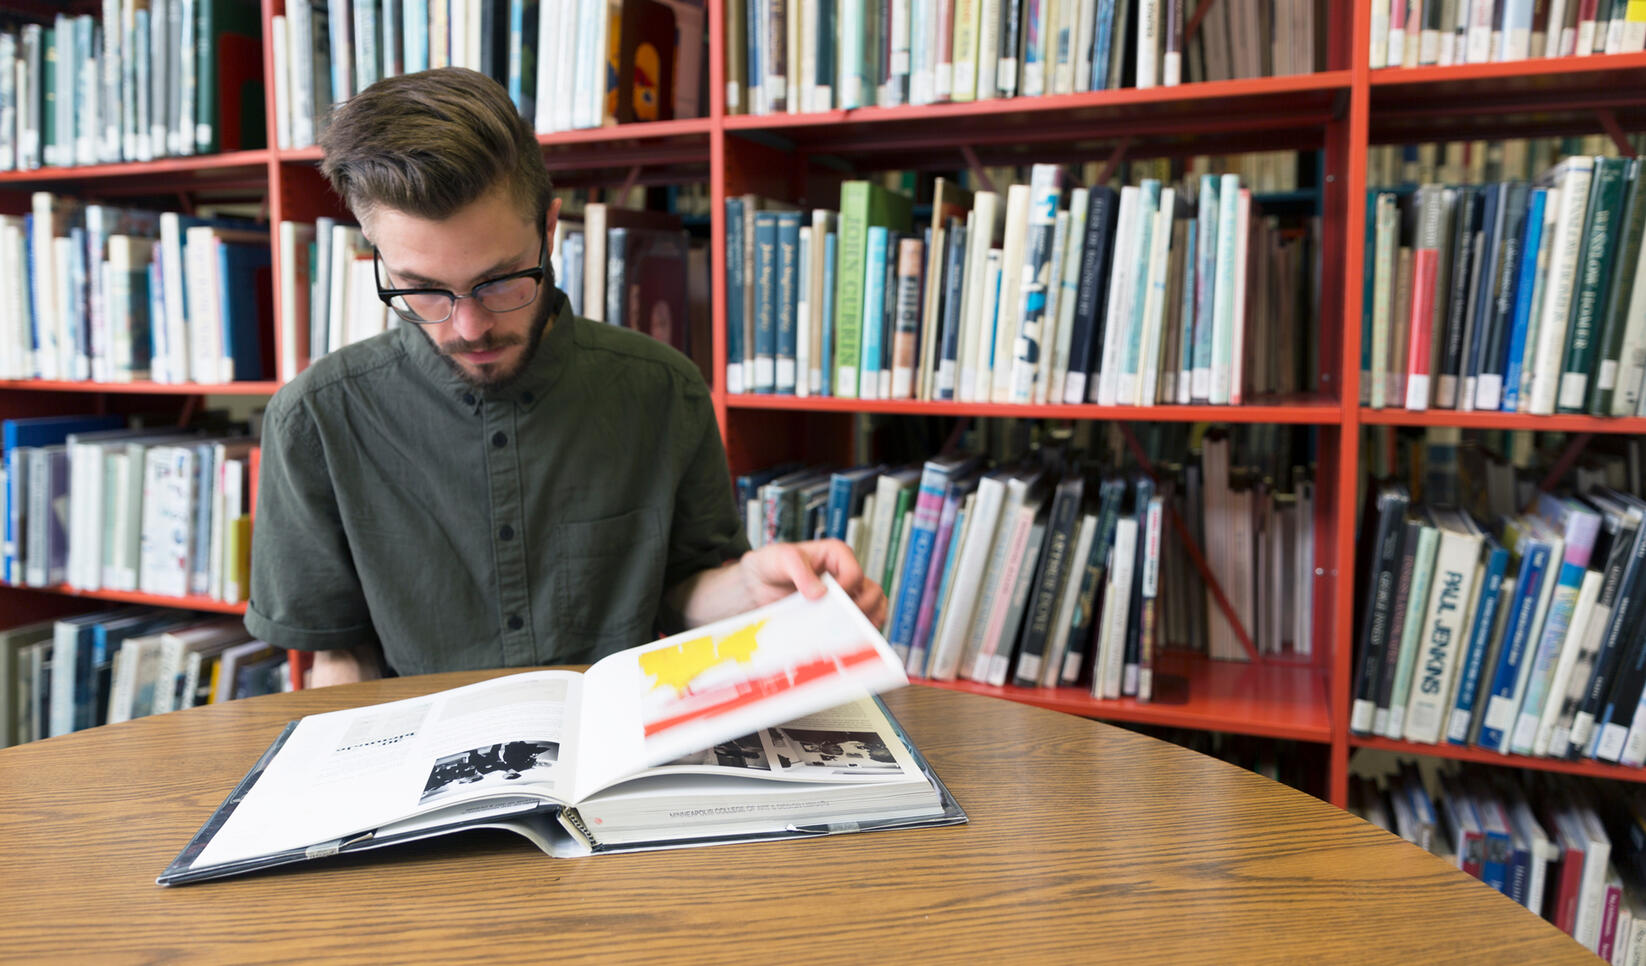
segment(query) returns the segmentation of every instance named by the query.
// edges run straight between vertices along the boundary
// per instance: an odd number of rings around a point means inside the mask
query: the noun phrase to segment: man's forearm
[[[750,593],[734,559],[721,566],[702,571],[682,581],[667,594],[667,603],[681,619],[685,627],[690,628],[744,612],[750,608]]]
[[[383,676],[376,646],[364,645],[356,648],[315,651],[308,684],[311,688],[379,679]]]

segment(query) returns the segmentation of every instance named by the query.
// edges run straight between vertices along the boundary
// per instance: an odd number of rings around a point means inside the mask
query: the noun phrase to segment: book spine
[[[1642,248],[1642,236],[1646,229],[1646,188],[1642,187],[1642,167],[1639,160],[1631,161],[1627,177],[1626,198],[1623,209],[1626,214],[1620,224],[1622,233],[1607,295],[1598,353],[1598,363],[1586,410],[1592,415],[1608,415],[1612,413],[1617,394],[1628,322],[1627,312],[1639,275],[1639,259]]]
[[[1557,412],[1583,412],[1588,394],[1589,373],[1595,368],[1601,314],[1606,303],[1606,284],[1611,275],[1622,207],[1627,162],[1606,157],[1596,164],[1588,222],[1576,266],[1576,278],[1570,329],[1567,334],[1557,396]]]
[[[1466,743],[1470,728],[1474,704],[1505,588],[1504,576],[1508,558],[1507,552],[1500,547],[1493,547],[1488,557],[1482,589],[1468,629],[1466,651],[1463,656],[1452,706],[1446,722],[1446,738],[1449,743],[1460,745]]]
[[[896,252],[896,326],[891,352],[892,376],[891,399],[916,398],[916,370],[919,357],[920,322],[922,311],[922,294],[924,283],[925,246],[920,238],[901,238]]]
[[[941,465],[928,463],[923,470],[918,490],[898,596],[894,604],[888,641],[899,658],[905,662],[909,660],[922,595],[925,588],[927,570],[931,562],[934,544],[949,480],[949,471]]]
[[[1521,182],[1507,186],[1501,236],[1495,252],[1495,281],[1487,296],[1485,312],[1486,330],[1478,376],[1475,409],[1494,412],[1500,409],[1507,370],[1507,354],[1512,337],[1513,314],[1516,298],[1516,272],[1522,262],[1521,253],[1528,210],[1528,187]]]
[[[1560,208],[1553,238],[1546,283],[1548,290],[1545,296],[1532,375],[1530,410],[1533,414],[1548,415],[1554,413],[1560,375],[1562,350],[1565,343],[1570,319],[1590,185],[1593,171],[1591,158],[1567,158],[1558,179],[1561,190]]]
[[[1525,355],[1534,293],[1536,285],[1538,257],[1543,244],[1543,228],[1548,191],[1539,187],[1531,193],[1524,222],[1524,234],[1519,253],[1520,263],[1516,273],[1515,295],[1510,340],[1505,361],[1501,410],[1515,412],[1520,398],[1519,386],[1524,374],[1523,360]]]
[[[882,364],[882,343],[889,230],[882,226],[875,225],[868,228],[863,263],[862,338],[861,363],[857,396],[866,399],[879,398],[879,374]]]
[[[1523,556],[1510,618],[1499,659],[1486,700],[1479,741],[1481,746],[1504,751],[1519,708],[1514,699],[1533,628],[1535,612],[1549,565],[1550,549],[1547,544],[1539,542],[1531,545]]]
[[[1036,393],[1042,354],[1047,350],[1043,338],[1048,302],[1055,224],[1061,197],[1060,169],[1054,165],[1035,165],[1031,180],[1025,241],[1017,301],[1020,324],[1014,346],[1009,401],[1015,403],[1032,403]]]
[[[777,347],[778,281],[778,220],[776,212],[760,211],[755,214],[753,277],[755,295],[754,366],[750,388],[755,393],[769,394],[775,391],[775,363]],[[619,234],[615,230],[609,233],[608,244]],[[608,318],[611,323],[619,321]]]
[[[796,392],[798,342],[797,327],[800,276],[799,259],[800,212],[784,211],[777,214],[775,221],[776,247],[775,272],[775,341],[774,348],[775,367],[772,392],[792,395]],[[762,384],[764,372],[757,360],[757,383]]]
[[[957,222],[952,222],[947,235],[947,248],[943,278],[941,346],[935,385],[935,398],[942,400],[954,400],[956,395],[964,318],[963,312],[970,238]]]
[[[1408,740],[1433,744],[1439,740],[1452,682],[1452,673],[1468,627],[1467,605],[1474,590],[1473,583],[1479,548],[1479,538],[1447,530],[1442,536],[1436,556],[1434,584],[1418,639],[1421,653],[1405,716],[1404,737]]]
[[[865,256],[867,247],[869,187],[868,182],[845,182],[841,188],[841,208],[837,260],[835,305],[835,396],[854,399],[858,393],[864,313]],[[842,0],[849,6],[851,0]]]
[[[1118,215],[1119,195],[1106,185],[1090,188],[1084,240],[1082,245],[1074,314],[1069,346],[1068,367],[1062,399],[1063,403],[1076,404],[1085,402],[1095,363],[1097,337],[1108,296],[1109,262]]]
[[[1529,670],[1529,680],[1510,740],[1510,749],[1517,754],[1532,754],[1546,702],[1550,700],[1550,688],[1556,664],[1561,658],[1585,574],[1586,556],[1582,563],[1576,562],[1568,546],[1567,556],[1560,569],[1553,597]]]
[[[1393,666],[1393,683],[1387,703],[1388,711],[1385,726],[1375,730],[1388,737],[1394,738],[1404,735],[1404,716],[1410,697],[1411,682],[1421,644],[1422,627],[1435,577],[1436,555],[1439,534],[1435,527],[1425,525],[1420,527],[1413,560],[1409,591],[1405,601],[1405,617],[1401,623],[1395,662]],[[1391,645],[1395,641],[1391,630]]]

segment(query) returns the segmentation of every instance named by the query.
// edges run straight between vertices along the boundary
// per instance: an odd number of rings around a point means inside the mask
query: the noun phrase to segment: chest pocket
[[[583,522],[563,522],[553,526],[548,552],[552,555],[554,623],[558,628],[586,637],[586,645],[627,647],[646,642],[650,638],[661,593],[666,554],[660,524],[654,511],[645,507],[618,516]]]

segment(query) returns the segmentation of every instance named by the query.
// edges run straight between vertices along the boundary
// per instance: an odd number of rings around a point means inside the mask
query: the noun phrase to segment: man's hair
[[[320,170],[358,218],[364,221],[378,208],[388,208],[428,220],[444,220],[499,186],[506,188],[523,214],[540,226],[552,199],[552,185],[531,125],[521,117],[503,87],[483,73],[448,66],[381,80],[336,107],[320,140],[325,155]]]

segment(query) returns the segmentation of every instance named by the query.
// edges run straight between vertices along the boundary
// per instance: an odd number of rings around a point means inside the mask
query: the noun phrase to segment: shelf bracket
[[[1201,0],[1191,16],[1185,25],[1183,35],[1184,39],[1192,36],[1216,0]]]
[[[1102,166],[1093,182],[1098,185],[1105,184],[1125,158],[1130,146],[1134,143],[1131,137],[1121,139]]]
[[[199,408],[203,397],[197,394],[192,394],[184,398],[183,405],[179,413],[177,424],[179,428],[186,428],[191,422]]]
[[[991,192],[996,192],[994,184],[985,171],[974,149],[968,144],[961,144],[959,149],[969,168],[983,190]]]
[[[1193,539],[1181,517],[1169,505],[1164,508],[1173,528],[1188,554],[1192,563],[1212,594],[1215,602],[1229,623],[1248,658],[1255,663],[1266,663],[1265,659],[1258,653],[1247,631],[1209,566],[1201,548]],[[1134,458],[1146,474],[1158,484],[1159,476],[1127,422],[1121,422],[1116,424]]]
[[[642,169],[641,165],[635,165],[630,167],[628,174],[619,191],[618,196],[619,199],[626,197],[631,190],[637,183],[640,177]]]
[[[1623,158],[1633,158],[1637,156],[1634,146],[1630,142],[1626,133],[1618,122],[1615,110],[1608,108],[1597,109],[1596,113],[1604,131],[1612,140]]]
[[[1579,433],[1570,440],[1558,458],[1538,486],[1538,492],[1551,492],[1576,462],[1593,438],[1594,433]],[[1533,503],[1525,508],[1526,513],[1535,510],[1536,505],[1535,498]]]

